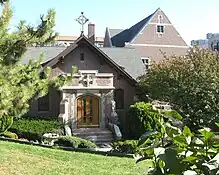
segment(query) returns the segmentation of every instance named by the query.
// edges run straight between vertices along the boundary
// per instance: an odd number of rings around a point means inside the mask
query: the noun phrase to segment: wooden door
[[[98,98],[94,96],[87,95],[85,96],[81,96],[81,97],[77,99],[77,123],[79,128],[84,127],[99,127],[99,100]]]

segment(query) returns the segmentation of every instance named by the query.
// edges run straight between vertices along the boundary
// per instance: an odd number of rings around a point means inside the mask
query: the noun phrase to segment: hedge
[[[56,145],[68,147],[77,148],[96,148],[96,145],[92,142],[91,141],[76,137],[70,136],[61,136],[63,137],[59,137],[54,143]]]
[[[17,134],[19,138],[24,138],[28,140],[38,141],[42,141],[42,137],[44,133],[49,133],[51,132],[56,133],[61,130],[62,132],[63,128],[63,127],[61,123],[55,120],[47,120],[34,117],[35,118],[25,117],[26,118],[15,119],[9,131],[13,132]]]

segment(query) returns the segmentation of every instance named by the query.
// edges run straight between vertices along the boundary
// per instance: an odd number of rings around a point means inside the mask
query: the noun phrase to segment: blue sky
[[[163,10],[170,20],[187,43],[190,44],[190,40],[194,39],[205,38],[206,33],[211,32],[219,32],[219,23],[218,19],[219,13],[218,6],[219,8],[219,0],[146,0],[75,0],[36,0],[38,1],[30,0],[12,0],[12,5],[14,12],[12,23],[13,27],[17,24],[19,20],[25,20],[33,25],[38,23],[40,14],[46,13],[49,8],[54,8],[56,12],[56,26],[55,30],[61,35],[80,35],[80,27],[75,20],[80,14],[81,10],[84,12],[86,17],[89,18],[90,22],[96,24],[96,36],[104,36],[105,29],[106,27],[113,28],[127,28],[131,26],[152,13],[159,7]]]

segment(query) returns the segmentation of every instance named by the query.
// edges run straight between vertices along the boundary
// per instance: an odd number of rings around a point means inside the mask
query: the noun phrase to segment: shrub
[[[17,134],[12,132],[6,131],[0,134],[0,135],[5,137],[14,139],[18,139],[18,138]]]
[[[0,133],[2,133],[8,130],[12,125],[13,121],[13,117],[11,116],[2,116],[0,119]]]
[[[158,121],[160,117],[160,115],[157,111],[152,108],[152,104],[148,103],[140,102],[135,103],[135,104],[130,106],[127,117],[128,130],[128,134],[130,138],[138,139],[141,135],[147,131],[159,130],[159,128],[160,126]]]
[[[124,141],[119,141],[112,143],[113,152],[116,152],[128,154],[134,154],[138,149],[138,141],[136,140],[128,140]]]
[[[62,136],[58,138],[59,139],[55,141],[54,144],[56,144],[60,146],[63,146],[75,148],[96,148],[96,145],[92,142],[91,141],[76,137],[70,136]]]
[[[42,141],[42,137],[44,133],[54,132],[62,128],[62,124],[59,122],[55,120],[48,120],[33,118],[21,118],[16,120],[15,120],[13,124],[10,129],[10,131],[15,132],[20,138],[24,138],[30,140],[35,140],[33,141],[39,140],[37,141]]]

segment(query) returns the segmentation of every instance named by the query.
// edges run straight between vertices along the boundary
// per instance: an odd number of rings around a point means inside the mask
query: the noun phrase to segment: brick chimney
[[[94,45],[95,41],[95,24],[93,24],[89,23],[88,26],[88,38]]]

